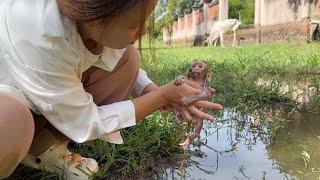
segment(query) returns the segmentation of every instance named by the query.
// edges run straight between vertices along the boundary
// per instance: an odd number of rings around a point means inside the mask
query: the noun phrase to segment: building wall
[[[229,19],[228,18],[228,14],[229,10],[228,5],[228,0],[219,0],[219,20]]]
[[[309,13],[309,0],[255,0],[255,25],[262,25],[260,26],[279,24],[283,24],[291,22],[300,22],[304,19],[308,17]]]
[[[184,17],[181,17],[176,21],[172,24],[172,34],[170,38],[169,31],[166,29],[163,30],[163,39],[165,43],[169,44],[174,43],[172,44],[193,45],[201,44],[204,40],[205,36],[210,33],[211,26],[213,22],[219,18],[219,4],[213,4],[205,3],[203,9],[193,9],[191,14],[185,14]]]
[[[285,41],[288,39],[296,39],[302,41],[306,40],[316,27],[316,25],[309,25],[309,19],[320,19],[320,0],[313,0],[313,4],[309,5],[309,0],[255,0],[255,24],[247,27],[240,27],[238,34],[238,43],[241,44],[275,42],[280,42]],[[210,32],[212,25],[216,20],[228,18],[228,0],[220,0],[218,4],[205,3],[203,9],[193,9],[192,13],[180,18],[172,24],[172,35],[170,36],[167,29],[163,29],[163,39],[165,43],[181,44],[186,45],[198,45],[202,44]],[[233,39],[232,34],[226,34],[225,38],[226,44],[231,44]]]
[[[215,19],[215,18],[219,17],[219,6],[215,5],[211,5],[210,4],[209,9],[208,15],[209,19]]]
[[[305,42],[308,38],[309,34],[310,25],[308,21],[305,21],[301,22],[297,22],[281,24],[272,25],[264,26],[251,26],[241,29],[237,32],[237,42],[235,42],[239,45],[247,44],[270,43],[278,43],[290,40],[297,40],[301,42]],[[227,33],[229,34],[225,34],[224,39],[224,43],[227,45],[232,45],[233,39],[233,34]]]

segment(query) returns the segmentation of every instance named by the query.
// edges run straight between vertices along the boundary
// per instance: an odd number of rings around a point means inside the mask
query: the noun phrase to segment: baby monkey
[[[197,101],[204,101],[208,100],[210,101],[212,97],[212,93],[210,89],[207,87],[207,83],[210,79],[211,77],[211,73],[209,67],[203,61],[197,60],[187,69],[187,76],[178,76],[174,82],[175,86],[179,86],[184,83],[185,83],[186,80],[192,81],[199,84],[201,88],[201,93],[197,95],[186,97],[182,97],[181,100],[181,104],[188,106],[192,104]],[[186,140],[180,143],[179,145],[185,150],[187,149],[194,140],[200,133],[203,126],[203,119],[198,118],[193,132],[190,132],[186,134]],[[183,122],[184,121],[183,117],[181,113],[178,109],[174,109],[174,118],[175,122],[179,124]]]

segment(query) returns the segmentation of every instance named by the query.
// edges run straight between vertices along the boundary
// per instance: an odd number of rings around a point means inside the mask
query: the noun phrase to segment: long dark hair
[[[122,12],[124,11],[132,8],[138,4],[138,2],[143,2],[143,0],[58,0],[58,3],[63,14],[76,21],[76,22],[80,22],[97,20],[101,20],[114,17],[118,15]]]
[[[134,7],[141,3],[142,5],[141,12],[142,10],[141,17],[147,12],[142,12],[146,9],[145,4],[150,0],[58,0],[59,7],[63,14],[78,23],[97,20],[101,20],[101,22],[111,19],[117,16],[121,13]],[[148,33],[150,38],[154,28],[152,25],[154,21],[154,16],[149,20],[148,27]],[[153,61],[155,58],[155,54],[153,44],[151,39],[149,39],[149,44]],[[141,54],[141,37],[139,40],[139,49]],[[142,29],[145,23],[140,23],[140,29]]]

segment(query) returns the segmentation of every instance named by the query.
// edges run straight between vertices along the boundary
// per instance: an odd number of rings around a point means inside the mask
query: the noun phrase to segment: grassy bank
[[[320,57],[319,44],[309,44],[288,43],[284,44],[278,44],[252,45],[222,48],[206,47],[189,47],[167,48],[161,48],[156,50],[156,59],[153,63],[148,53],[144,53],[144,59],[149,61],[144,62],[143,67],[149,72],[149,76],[157,83],[162,84],[171,80],[181,73],[185,73],[185,69],[193,60],[198,59],[206,61],[212,69],[212,86],[218,90],[218,94],[219,102],[221,102],[226,106],[237,106],[243,103],[251,103],[252,97],[257,97],[259,102],[265,102],[271,100],[270,96],[274,95],[278,97],[277,90],[277,85],[263,88],[257,86],[254,82],[263,77],[271,77],[275,82],[289,77],[299,78],[306,76],[310,77],[316,83],[319,78],[320,72]]]
[[[255,46],[251,45],[238,47],[215,48],[211,47],[169,47],[163,46],[156,49],[156,59],[152,60],[150,53],[147,49],[143,49],[143,67],[148,73],[150,78],[159,85],[164,84],[172,80],[177,76],[185,73],[186,69],[194,59],[200,59],[206,61],[210,66],[212,73],[212,80],[211,85],[217,89],[217,93],[215,96],[215,101],[221,103],[226,107],[245,110],[262,109],[267,105],[280,104],[285,104],[291,106],[296,106],[295,102],[280,94],[278,83],[285,78],[298,78],[308,76],[315,85],[319,85],[320,73],[320,44],[307,44],[287,43],[285,44],[268,44]],[[125,141],[124,145],[114,145],[100,141],[96,141],[90,145],[71,145],[74,150],[82,154],[96,159],[101,166],[101,170],[95,177],[95,179],[104,179],[113,175],[116,180],[115,174],[122,176],[133,174],[143,174],[149,176],[157,173],[156,165],[159,165],[160,160],[172,154],[182,154],[178,144],[183,137],[184,131],[171,122],[171,116],[160,112],[156,112],[145,119],[145,121],[135,127],[126,129],[122,131]],[[60,178],[52,174],[41,172],[33,172],[31,177],[24,177],[27,179],[45,179]],[[267,77],[272,79],[273,83],[269,86],[261,87],[257,86],[255,82],[263,77]],[[27,172],[31,173],[30,170],[23,168],[19,168],[12,176],[12,180]],[[314,96],[311,102],[313,109],[319,108],[319,96]]]

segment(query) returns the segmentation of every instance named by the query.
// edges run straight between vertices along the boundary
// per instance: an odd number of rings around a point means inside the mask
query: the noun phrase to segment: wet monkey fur
[[[197,60],[187,69],[187,76],[179,76],[175,79],[174,83],[176,86],[180,86],[181,84],[185,83],[186,80],[192,81],[199,84],[201,88],[201,93],[197,95],[186,97],[182,97],[181,100],[181,104],[187,106],[192,104],[197,101],[206,101],[206,100],[210,101],[212,98],[212,90],[209,89],[207,85],[208,81],[210,81],[211,76],[211,72],[207,64],[206,65],[203,61]],[[185,150],[187,149],[194,140],[200,133],[203,126],[203,119],[198,118],[197,117],[194,129],[195,130],[188,133],[186,133],[186,140],[180,143],[179,145]],[[178,109],[174,108],[174,121],[179,124],[185,122],[181,113]]]

